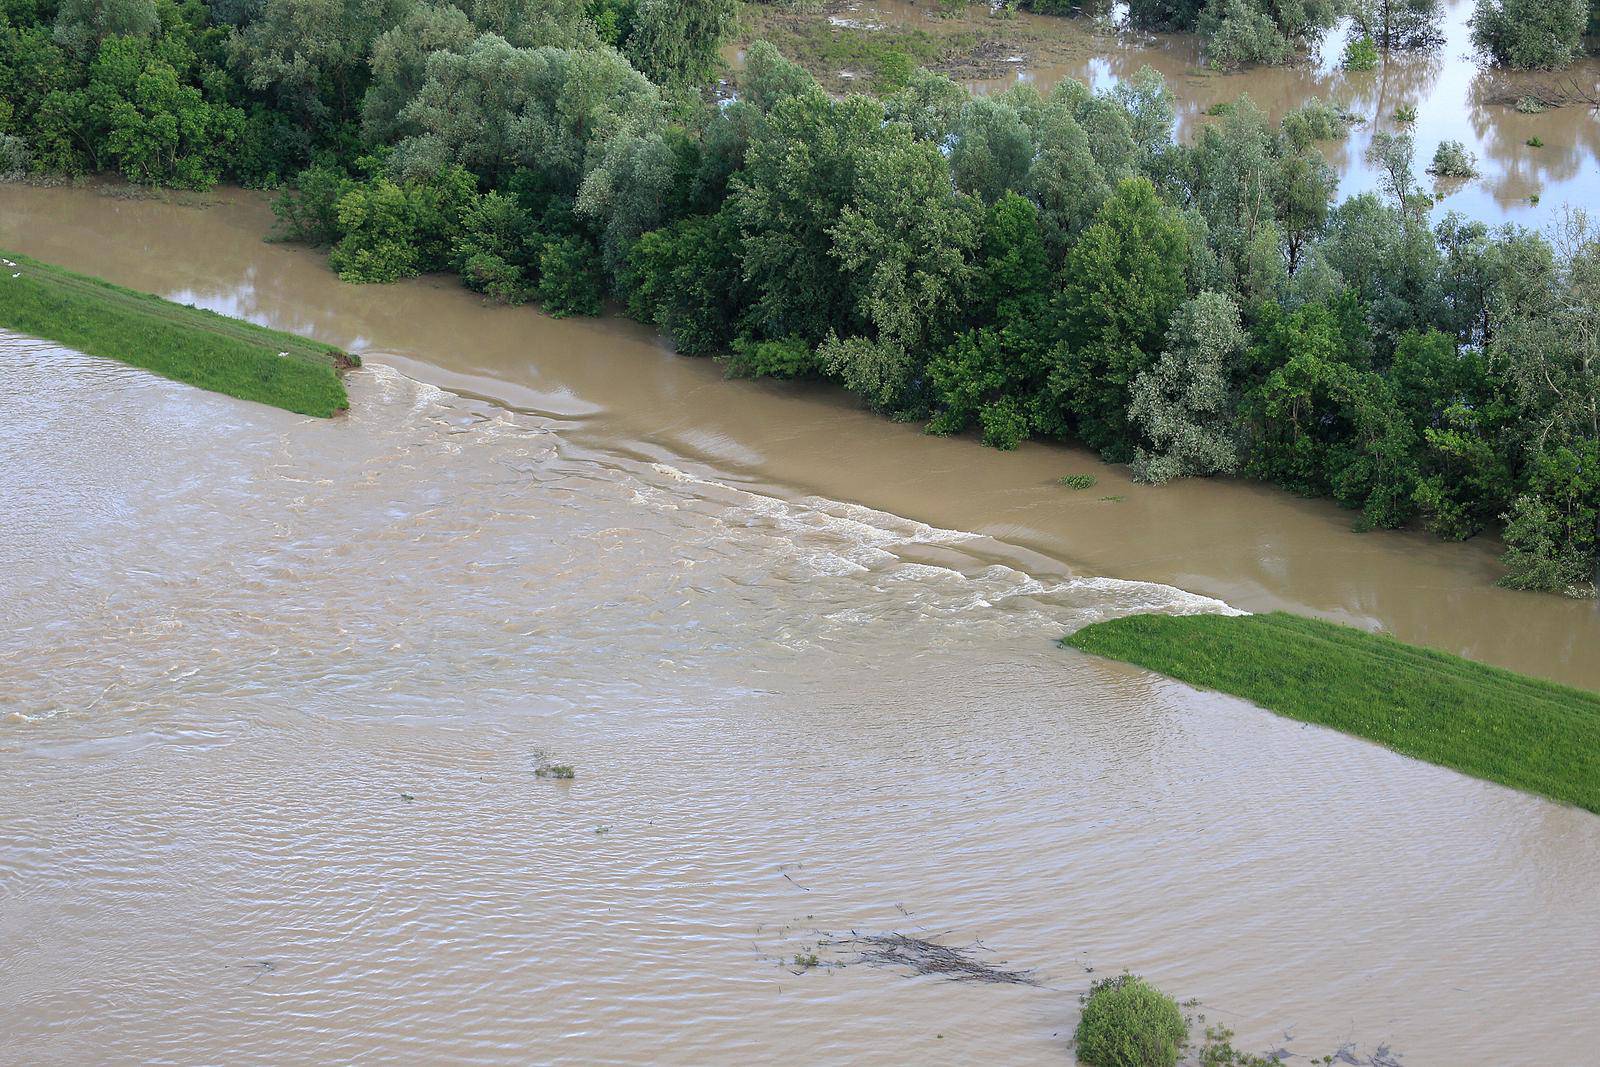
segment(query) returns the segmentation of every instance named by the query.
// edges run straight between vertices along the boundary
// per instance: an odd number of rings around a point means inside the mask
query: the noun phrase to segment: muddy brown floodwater
[[[528,309],[490,309],[444,280],[365,288],[339,284],[315,252],[260,242],[268,217],[259,197],[227,193],[205,208],[63,190],[0,188],[0,245],[360,351],[349,417],[320,422],[210,394],[21,337],[0,344],[0,1005],[6,1062],[1065,1063],[1080,993],[1094,976],[1134,969],[1238,1031],[1243,1046],[1322,1056],[1353,1042],[1359,1063],[1386,1045],[1407,1064],[1592,1063],[1600,931],[1600,819],[1052,644],[1067,629],[1130,611],[1296,607],[1582,684],[1597,683],[1595,606],[1495,590],[1491,548],[1349,532],[1347,513],[1245,485],[1202,482],[1149,491],[1070,449],[1035,447],[1007,456],[873,418],[828,392],[721,381],[713,363],[676,358],[626,323],[546,320]],[[963,947],[1038,984],[971,984],[871,967],[829,942],[898,934]],[[1100,475],[1089,493],[1054,485],[1069,470]],[[535,775],[548,760],[577,768],[570,782]]]
[[[976,92],[996,92],[1022,82],[1045,90],[1070,77],[1104,90],[1148,65],[1165,75],[1177,101],[1179,138],[1191,141],[1209,119],[1207,109],[1247,94],[1275,119],[1311,100],[1325,100],[1362,119],[1346,139],[1321,146],[1340,179],[1340,198],[1379,187],[1377,171],[1365,162],[1365,152],[1375,131],[1410,132],[1416,140],[1418,177],[1440,198],[1434,214],[1456,211],[1474,219],[1546,228],[1569,206],[1600,212],[1600,122],[1586,104],[1553,108],[1538,114],[1520,114],[1510,103],[1530,92],[1578,89],[1595,98],[1600,89],[1600,59],[1584,58],[1559,74],[1487,72],[1473,56],[1469,25],[1474,0],[1445,0],[1440,4],[1442,44],[1429,50],[1392,53],[1372,72],[1346,72],[1339,67],[1350,25],[1343,23],[1328,34],[1315,56],[1287,67],[1256,67],[1225,74],[1205,68],[1200,39],[1193,34],[1148,34],[1118,28],[1126,18],[1121,5],[1110,22],[1015,13],[1008,19],[989,18],[984,4],[970,4],[965,15],[949,18],[935,0],[861,0],[824,5],[839,32],[922,31],[942,36],[991,39],[1004,55],[977,78],[965,72],[962,48],[950,47],[956,78]],[[1435,184],[1422,173],[1443,140],[1460,140],[1478,159],[1481,178]],[[854,85],[848,71],[818,71],[832,89]],[[1398,123],[1395,112],[1403,106],[1415,108],[1415,122]]]

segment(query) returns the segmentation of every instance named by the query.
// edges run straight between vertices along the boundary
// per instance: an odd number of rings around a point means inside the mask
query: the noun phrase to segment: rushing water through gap
[[[1478,635],[1500,657],[1592,671],[1592,656],[1534,651],[1563,634],[1594,649],[1594,606],[1494,591],[1474,547],[1352,535],[1334,510],[1224,482],[1187,496],[1101,483],[1124,502],[1076,503],[1037,476],[1089,461],[1061,448],[1001,456],[962,441],[934,441],[816,395],[719,381],[708,362],[675,359],[619,323],[558,323],[425,282],[365,290],[336,283],[311,252],[259,244],[262,209],[249,196],[206,210],[71,191],[0,190],[0,244],[362,350],[348,417],[319,422],[217,396],[21,337],[0,336],[0,665],[0,1006],[7,1062],[860,1062],[1068,1062],[1078,994],[1094,977],[1132,968],[1238,1030],[1243,1046],[1320,1056],[1355,1041],[1362,1060],[1385,1045],[1407,1063],[1587,1063],[1600,1036],[1592,989],[1600,936],[1600,819],[1053,645],[1062,631],[1132,610],[1228,610],[1215,596],[1069,566],[1084,527],[1129,569],[1169,576],[1197,536],[1226,542],[1194,564],[1201,578],[1251,554],[1227,528],[1260,524],[1259,565],[1220,593],[1238,607],[1321,594],[1392,625],[1408,596],[1447,634]],[[850,963],[855,953],[818,943],[853,933],[925,936],[1034,975],[1037,986],[958,983]],[[536,776],[546,760],[576,766],[570,783]],[[996,523],[944,521],[986,504]],[[901,472],[890,508],[872,490]]]
[[[1205,68],[1200,38],[1194,35],[1137,33],[1118,26],[1126,17],[1120,6],[1114,22],[1015,13],[1003,21],[988,17],[983,4],[972,4],[963,16],[949,17],[934,0],[857,0],[826,5],[841,33],[915,29],[937,35],[992,34],[1015,49],[977,77],[957,71],[957,79],[976,92],[997,92],[1017,83],[1033,84],[1043,91],[1070,77],[1104,91],[1148,64],[1166,77],[1177,101],[1179,139],[1191,142],[1210,119],[1208,109],[1247,94],[1274,119],[1312,100],[1324,100],[1362,119],[1345,140],[1320,145],[1340,179],[1339,198],[1379,188],[1378,174],[1364,159],[1374,131],[1411,132],[1416,139],[1416,171],[1424,186],[1440,197],[1434,217],[1453,210],[1473,219],[1546,228],[1567,205],[1600,212],[1600,120],[1581,102],[1535,114],[1518,113],[1509,103],[1530,91],[1559,87],[1600,92],[1600,59],[1584,57],[1563,72],[1505,72],[1485,68],[1473,54],[1469,25],[1475,0],[1441,0],[1439,28],[1445,40],[1434,49],[1392,52],[1371,72],[1345,72],[1339,65],[1350,29],[1347,21],[1330,32],[1315,55],[1297,64],[1220,73]],[[1439,143],[1457,139],[1477,156],[1481,178],[1435,183],[1423,173]],[[1417,109],[1415,123],[1397,123],[1394,113],[1403,105]],[[850,86],[850,77],[831,79],[836,89]]]

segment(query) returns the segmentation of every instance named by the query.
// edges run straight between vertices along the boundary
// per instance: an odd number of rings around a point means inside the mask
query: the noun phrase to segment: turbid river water
[[[840,32],[917,30],[943,36],[973,35],[994,40],[983,76],[955,75],[975,92],[995,92],[1020,82],[1046,89],[1070,77],[1104,90],[1148,65],[1163,73],[1177,98],[1179,138],[1192,140],[1210,119],[1208,109],[1247,94],[1274,118],[1311,100],[1326,100],[1362,119],[1345,140],[1321,146],[1341,180],[1340,197],[1378,188],[1378,174],[1363,158],[1375,131],[1410,132],[1416,140],[1418,176],[1440,197],[1435,216],[1454,210],[1474,219],[1544,227],[1569,205],[1600,212],[1600,122],[1582,101],[1536,114],[1517,113],[1510,103],[1528,92],[1577,91],[1600,100],[1600,60],[1586,57],[1559,74],[1487,72],[1473,55],[1469,25],[1475,0],[1441,0],[1438,27],[1444,40],[1435,48],[1389,54],[1374,72],[1346,72],[1339,65],[1350,26],[1345,22],[1329,33],[1313,57],[1286,67],[1257,67],[1225,74],[1205,68],[1201,39],[1192,34],[1151,34],[1126,31],[1121,10],[1109,21],[1038,16],[1021,11],[1004,20],[989,18],[983,4],[970,4],[965,15],[950,18],[935,0],[859,0],[825,5]],[[1435,185],[1421,173],[1444,140],[1459,140],[1478,158],[1481,178]],[[1402,105],[1416,109],[1415,122],[1396,122],[1396,112]],[[961,65],[962,49],[952,47],[951,56]],[[852,84],[835,76],[834,87]]]
[[[1585,685],[1597,684],[1595,605],[1495,590],[1492,547],[1350,533],[1345,512],[1233,482],[1140,489],[1078,452],[1036,446],[1008,456],[875,419],[828,393],[721,381],[712,363],[675,358],[636,328],[488,308],[444,280],[365,288],[338,284],[314,252],[260,243],[268,216],[257,197],[229,193],[207,209],[70,190],[0,189],[0,245],[346,346],[364,355],[347,417],[322,422],[238,402],[15,336],[0,338],[0,997],[0,1062],[1068,1062],[1078,994],[1096,976],[1132,968],[1236,1029],[1246,1047],[1320,1055],[1353,1043],[1357,1063],[1387,1048],[1405,1064],[1584,1064],[1600,1041],[1593,980],[1600,951],[1600,819],[1053,645],[1062,631],[1125,612],[1294,606]],[[1037,985],[965,984],[868,966],[828,941],[854,932],[928,937],[1034,973]],[[1101,476],[1088,494],[1052,484],[1068,469]],[[572,782],[537,777],[542,760],[575,765]]]

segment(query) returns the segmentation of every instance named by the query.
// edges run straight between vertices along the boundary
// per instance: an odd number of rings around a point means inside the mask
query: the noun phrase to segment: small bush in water
[[[1541,138],[1534,136],[1526,140],[1526,146],[1534,148],[1540,148],[1544,146],[1544,143]]]
[[[1428,171],[1438,177],[1449,178],[1473,178],[1478,174],[1475,157],[1460,141],[1448,140],[1439,144]]]
[[[1097,981],[1083,998],[1084,1010],[1075,1034],[1078,1059],[1092,1067],[1174,1067],[1187,1037],[1187,1025],[1176,1001],[1138,976],[1125,974],[1117,977]]]
[[[1365,36],[1351,40],[1347,45],[1342,61],[1343,68],[1350,71],[1370,71],[1376,68],[1379,58],[1378,50],[1370,37]]]
[[[1059,479],[1059,483],[1064,486],[1076,490],[1083,490],[1093,487],[1097,481],[1096,475],[1088,474],[1069,474]]]
[[[1411,124],[1417,121],[1418,114],[1414,105],[1402,105],[1397,107],[1393,115],[1394,120],[1398,123],[1407,124]]]

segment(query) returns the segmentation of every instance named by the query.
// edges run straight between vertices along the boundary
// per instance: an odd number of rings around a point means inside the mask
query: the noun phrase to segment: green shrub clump
[[[1478,174],[1475,156],[1458,140],[1448,140],[1441,143],[1436,150],[1429,172],[1439,178],[1472,178]]]
[[[1084,1010],[1075,1034],[1078,1059],[1092,1067],[1174,1067],[1187,1037],[1187,1026],[1176,1001],[1138,976],[1125,974],[1096,982],[1083,1000]]]
[[[1342,60],[1343,69],[1350,71],[1371,71],[1376,68],[1380,55],[1371,37],[1363,36],[1348,41]]]

